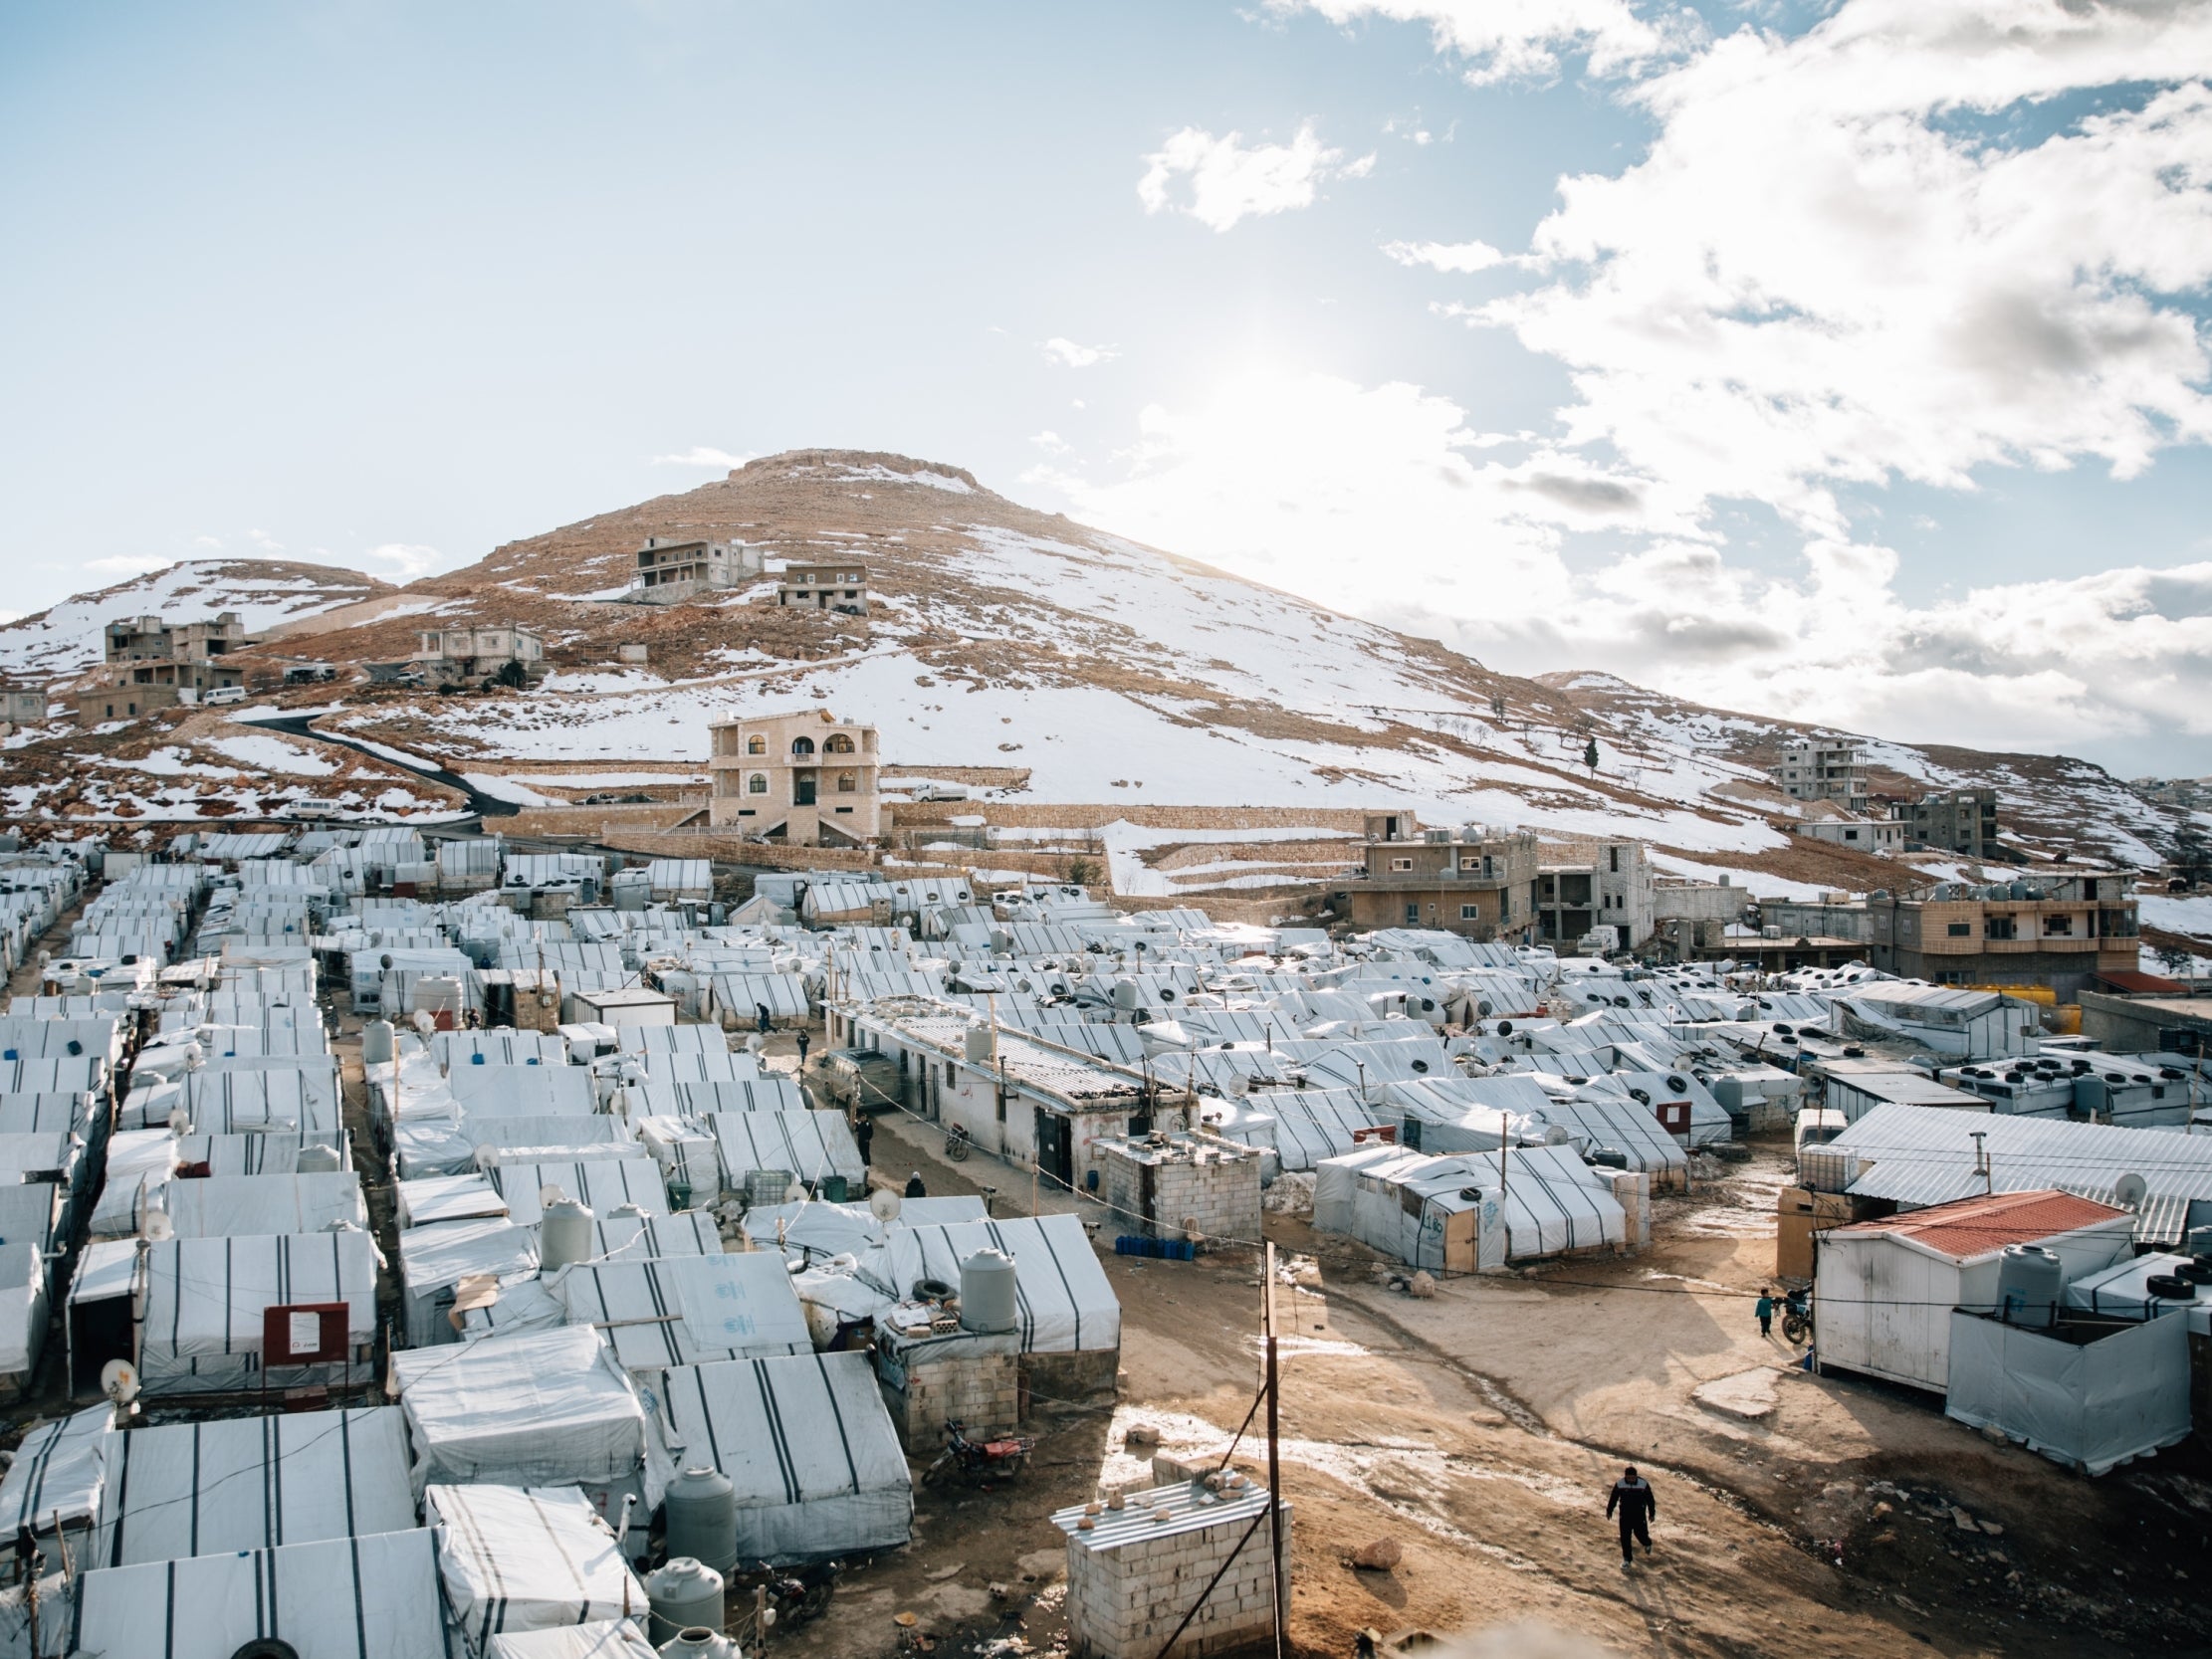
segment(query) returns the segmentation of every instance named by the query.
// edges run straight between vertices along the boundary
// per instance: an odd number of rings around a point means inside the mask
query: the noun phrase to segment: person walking
[[[772,1021],[770,1012],[766,1004],[757,1004],[757,1014],[758,1030],[761,1035],[768,1035],[772,1030]]]
[[[1656,1517],[1656,1497],[1650,1484],[1641,1478],[1636,1466],[1626,1467],[1623,1478],[1613,1485],[1606,1512],[1609,1519],[1618,1515],[1619,1537],[1625,1570],[1634,1561],[1632,1543],[1641,1541],[1647,1554],[1651,1551],[1650,1521]]]
[[[854,1126],[854,1136],[858,1151],[864,1165],[872,1164],[871,1148],[874,1131],[872,1118],[864,1114],[856,1119]]]
[[[796,1033],[795,1039],[799,1070],[803,1072],[810,1043],[810,1036],[805,1030],[801,1030]]]
[[[1775,1302],[1770,1289],[1762,1289],[1755,1306],[1755,1313],[1763,1339],[1772,1338],[1772,1320],[1775,1308]]]

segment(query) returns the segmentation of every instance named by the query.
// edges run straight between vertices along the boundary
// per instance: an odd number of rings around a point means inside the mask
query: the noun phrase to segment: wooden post
[[[1263,1326],[1265,1352],[1265,1385],[1267,1401],[1267,1449],[1270,1555],[1270,1578],[1273,1594],[1273,1644],[1275,1659],[1283,1659],[1286,1648],[1286,1616],[1281,1528],[1280,1473],[1278,1450],[1279,1416],[1279,1368],[1274,1307],[1275,1289],[1275,1248],[1270,1241],[1263,1247]]]

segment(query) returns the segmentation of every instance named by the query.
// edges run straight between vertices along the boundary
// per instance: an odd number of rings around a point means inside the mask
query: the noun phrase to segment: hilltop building
[[[1907,839],[1906,824],[1897,817],[1864,817],[1839,809],[1832,803],[1824,801],[1810,804],[1802,820],[1792,826],[1799,836],[1859,851],[1893,852],[1902,849]]]
[[[762,550],[744,543],[703,539],[668,540],[650,536],[636,553],[636,575],[628,597],[641,603],[674,603],[704,592],[734,588],[764,573]]]
[[[2105,873],[2081,873],[1997,885],[1941,884],[1917,895],[1876,894],[1868,902],[1870,960],[1883,971],[1946,985],[2041,985],[2071,999],[2094,978],[2137,971],[2140,928],[2129,877]]]
[[[1575,841],[1542,845],[1536,894],[1539,938],[1571,946],[1597,927],[1612,926],[1619,931],[1619,948],[1633,949],[1649,939],[1655,928],[1656,878],[1642,841]]]
[[[481,680],[495,677],[514,664],[533,679],[544,673],[545,642],[535,632],[518,626],[496,625],[424,630],[419,633],[420,646],[413,659],[423,665],[427,676],[451,682]]]
[[[46,685],[0,682],[0,723],[10,726],[43,724],[47,717],[49,694]]]
[[[1942,849],[1976,859],[1996,859],[2004,854],[1998,840],[1997,796],[1993,788],[1981,787],[1932,792],[1914,800],[1893,803],[1890,815],[1902,825],[1905,846],[1914,849]]]
[[[111,620],[104,629],[105,666],[94,681],[77,694],[78,718],[83,723],[134,718],[158,709],[194,704],[207,695],[243,687],[243,670],[226,661],[231,653],[253,643],[237,611],[226,611],[212,618],[173,626],[157,614]]]
[[[823,610],[857,616],[869,615],[868,568],[858,561],[824,561],[810,562],[788,561],[778,578],[776,600],[777,606]]]
[[[1457,831],[1438,829],[1422,831],[1418,840],[1392,835],[1370,839],[1364,844],[1362,869],[1354,885],[1343,893],[1352,926],[1358,929],[1413,928],[1443,930],[1480,941],[1529,942],[1537,926],[1536,892],[1539,875],[1539,845],[1533,832],[1491,830],[1471,824]]]
[[[1779,762],[1768,770],[1780,788],[1792,799],[1804,801],[1826,800],[1838,802],[1848,809],[1865,806],[1868,797],[1869,783],[1862,749],[1855,740],[1843,738],[1789,740],[1781,745]]]
[[[710,726],[711,825],[739,830],[748,836],[796,844],[837,846],[865,844],[881,834],[878,732],[874,726],[840,722],[829,710],[818,709],[785,714],[719,721]]]

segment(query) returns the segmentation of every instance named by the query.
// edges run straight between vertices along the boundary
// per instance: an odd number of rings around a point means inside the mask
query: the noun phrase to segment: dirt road
[[[1789,1368],[1791,1349],[1759,1339],[1749,1300],[1771,1259],[1771,1214],[1782,1154],[1770,1149],[1726,1180],[1662,1202],[1654,1251],[1442,1286],[1430,1301],[1389,1289],[1371,1252],[1278,1216],[1268,1226],[1300,1288],[1282,1290],[1285,1492],[1294,1512],[1292,1641],[1301,1653],[1349,1654],[1360,1628],[1447,1630],[1535,1617],[1628,1651],[1675,1655],[2110,1654],[2202,1650],[2206,1617],[2188,1576],[2212,1498],[2201,1457],[2181,1451],[2093,1483],[2019,1450],[1992,1446],[1915,1397]],[[1104,1258],[1123,1305],[1125,1389],[1114,1410],[1042,1412],[1038,1466],[1007,1490],[922,1496],[915,1548],[852,1575],[827,1618],[775,1645],[814,1655],[882,1654],[899,1639],[893,1614],[910,1609],[941,1649],[1008,1655],[1065,1639],[1058,1586],[1062,1550],[1048,1512],[1144,1470],[1124,1446],[1130,1424],[1150,1424],[1169,1453],[1222,1447],[1249,1406],[1258,1375],[1256,1255],[1242,1251],[1187,1263]],[[999,1184],[1001,1212],[1018,1181],[985,1157],[945,1165],[934,1131],[885,1119],[875,1148],[887,1174],[920,1168],[933,1193]],[[1603,1511],[1606,1489],[1631,1458],[1652,1478],[1660,1500],[1654,1555],[1625,1572]],[[1347,1559],[1363,1544],[1387,1536],[1405,1550],[1395,1572],[1358,1572]]]

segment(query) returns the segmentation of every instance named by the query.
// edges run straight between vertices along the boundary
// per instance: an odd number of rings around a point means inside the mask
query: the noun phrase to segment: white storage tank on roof
[[[961,1265],[961,1324],[972,1332],[989,1335],[1015,1331],[1018,1322],[1017,1281],[1016,1268],[1012,1259],[996,1249],[986,1248],[971,1255]]]

